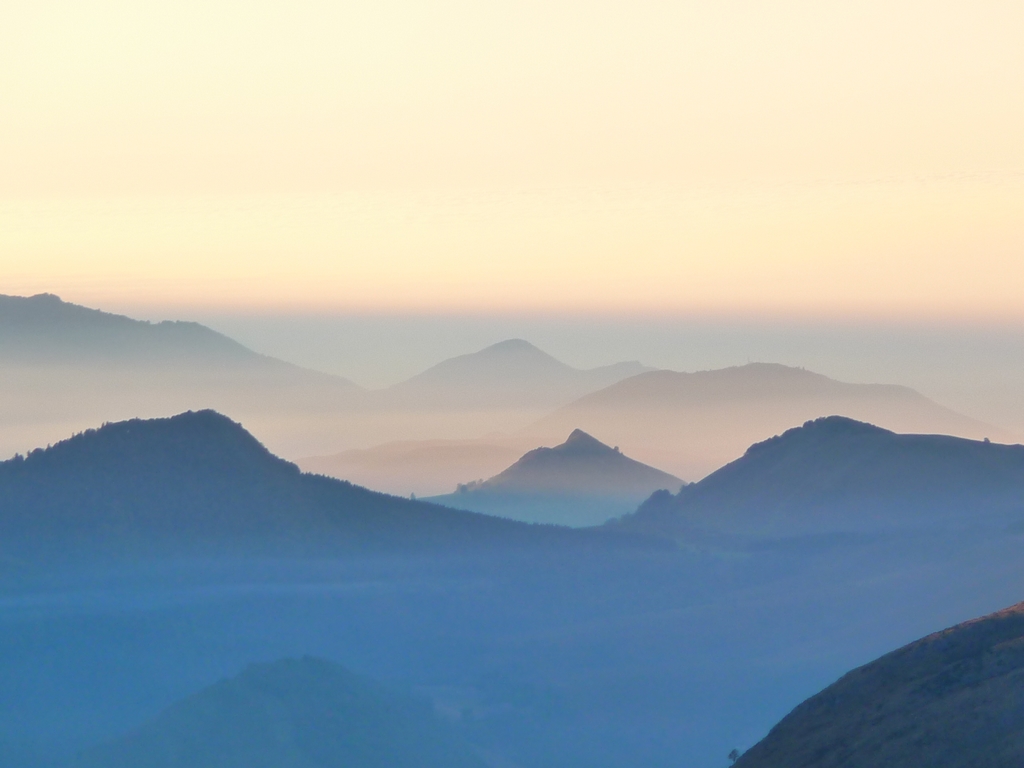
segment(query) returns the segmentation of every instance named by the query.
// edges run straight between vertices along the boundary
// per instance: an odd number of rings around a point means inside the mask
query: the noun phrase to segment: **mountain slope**
[[[478,352],[448,359],[413,377],[382,392],[383,401],[392,406],[423,408],[445,408],[466,409],[488,407],[517,408],[548,408],[567,403],[579,397],[649,369],[636,362],[625,362],[589,370],[581,370],[568,366],[523,340],[513,339],[495,344]]]
[[[741,455],[746,447],[805,421],[825,416],[840,415],[872,423],[901,432],[951,434],[967,437],[1000,439],[1001,432],[944,408],[908,388],[900,386],[849,384],[798,368],[758,363],[738,367],[693,373],[654,371],[637,375],[579,399],[532,425],[523,434],[537,442],[548,442],[576,427],[603,436],[643,462],[662,467],[681,477],[698,479]]]
[[[455,494],[433,497],[433,501],[450,506],[536,522],[554,522],[571,525],[597,525],[612,517],[627,513],[655,490],[677,488],[683,483],[680,479],[624,456],[618,449],[607,446],[581,430],[574,430],[565,442],[553,448],[538,448],[527,453],[511,466],[486,481],[463,486]]]
[[[853,671],[795,709],[736,763],[737,768],[964,768],[1016,768],[1024,763],[1024,602],[994,614],[959,625],[924,638]]]
[[[208,411],[149,421],[135,420],[108,425],[0,464],[0,552],[20,561],[44,561],[50,557],[143,559],[157,555],[304,555],[322,553],[450,549],[471,546],[511,546],[582,541],[570,531],[537,528],[376,493],[341,481],[300,473],[297,467],[276,457],[237,424],[214,412]]]
[[[170,707],[156,718],[110,745],[89,751],[72,764],[77,768],[334,768],[339,765],[366,768],[483,768],[484,764],[470,747],[452,734],[435,718],[429,704],[393,693],[328,661],[306,658],[251,665],[235,678],[224,680]]]
[[[810,422],[751,447],[742,457],[675,495],[656,494],[622,524],[629,528],[683,535],[713,533],[745,537],[785,537],[815,534],[909,530],[945,530],[999,528],[1024,523],[1024,446],[999,444],[938,435],[903,435],[841,417],[828,417]]]

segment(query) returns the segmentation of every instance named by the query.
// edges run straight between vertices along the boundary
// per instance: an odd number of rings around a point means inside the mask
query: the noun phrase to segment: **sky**
[[[28,294],[46,291],[86,304],[146,313],[305,313],[741,316],[1024,324],[1024,45],[1024,5],[1018,2],[699,2],[383,0],[375,3],[206,0],[164,4],[123,0],[5,1],[0,17],[0,293]]]

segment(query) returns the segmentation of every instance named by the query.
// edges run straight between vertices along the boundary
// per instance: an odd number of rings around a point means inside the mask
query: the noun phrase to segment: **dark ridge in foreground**
[[[295,556],[503,546],[572,545],[613,539],[551,527],[527,525],[378,493],[339,480],[303,473],[294,465],[273,455],[238,424],[212,411],[200,411],[163,419],[126,421],[103,426],[41,450],[0,463],[0,553],[12,561],[41,561],[49,557],[142,559],[156,555],[270,555]]]
[[[737,768],[970,768],[1018,768],[1024,764],[1024,602],[1004,610],[951,628],[913,643],[852,672],[797,707],[736,763]]]
[[[1024,446],[1000,444],[941,435],[899,434],[848,418],[833,416],[814,420],[749,448],[745,455],[694,484],[685,487],[676,495],[657,493],[621,524],[628,529],[677,536],[705,533],[743,537],[776,537],[927,529],[954,530],[985,528],[999,529],[1024,523]]]
[[[428,702],[397,694],[325,660],[306,658],[251,665],[235,678],[221,681],[176,704],[129,735],[106,746],[89,751],[72,763],[73,768],[329,768],[347,766],[362,768],[485,768],[472,749],[436,719]]]

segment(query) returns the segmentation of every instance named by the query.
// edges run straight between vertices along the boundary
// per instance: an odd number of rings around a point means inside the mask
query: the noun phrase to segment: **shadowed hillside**
[[[911,389],[899,386],[843,383],[806,370],[774,364],[756,363],[738,367],[692,373],[654,371],[640,374],[581,398],[532,425],[522,434],[540,444],[551,441],[577,427],[602,436],[636,459],[690,479],[698,479],[742,455],[748,446],[808,420],[831,415],[840,415],[873,423],[898,432],[948,434],[966,437],[1000,439],[1002,432],[944,408]]]
[[[485,768],[482,760],[434,717],[429,703],[399,695],[327,661],[308,658],[251,665],[235,678],[221,681],[176,704],[130,734],[106,746],[90,750],[72,763],[75,768],[332,768],[351,765],[361,768]]]
[[[737,762],[737,768],[975,768],[1016,768],[1024,763],[1024,602],[994,614],[933,634],[853,671],[797,707]]]
[[[676,489],[683,483],[680,479],[624,456],[618,449],[607,446],[581,430],[574,430],[565,442],[553,448],[538,448],[527,453],[511,466],[486,481],[460,486],[456,494],[434,497],[433,501],[450,506],[536,522],[552,522],[573,525],[597,525],[610,518],[633,510],[637,504],[657,489]]]
[[[693,485],[683,488],[678,495],[656,494],[621,524],[628,529],[654,531],[682,537],[715,534],[739,537],[788,537],[815,534],[925,530],[999,529],[1024,524],[1024,447],[935,435],[903,435],[841,417],[821,418],[753,446],[740,458]]]

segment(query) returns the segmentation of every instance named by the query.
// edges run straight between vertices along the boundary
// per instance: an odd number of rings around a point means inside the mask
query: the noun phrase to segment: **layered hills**
[[[581,526],[601,524],[609,518],[631,512],[638,503],[657,490],[678,488],[683,484],[680,479],[627,457],[617,448],[608,446],[579,429],[573,431],[565,442],[552,448],[542,447],[530,451],[502,472],[487,480],[459,486],[457,493],[435,497],[430,500],[449,506],[524,520]]]
[[[713,547],[613,546],[597,532],[524,525],[372,493],[328,478],[307,476],[267,451],[238,425],[214,413],[193,413],[172,419],[118,423],[0,466],[0,589],[0,762],[12,768],[38,768],[137,728],[169,705],[256,660],[313,655],[347,659],[380,679],[401,679],[430,697],[466,738],[513,766],[587,765],[603,768],[721,764],[730,746],[750,744],[793,706],[866,659],[954,621],[1009,602],[1021,578],[1021,530],[993,525],[985,535],[903,536],[803,536],[799,546],[750,536],[762,543],[738,553]],[[819,435],[772,485],[772,472],[745,487],[752,515],[794,483],[841,431],[867,441],[863,453],[882,451],[896,435],[847,420],[827,419],[796,431],[796,437]],[[884,495],[898,497],[873,474],[855,468],[844,494],[876,483]],[[36,562],[41,573],[5,578],[17,558]],[[992,445],[963,441],[989,465]],[[808,475],[827,488],[827,463]],[[668,534],[685,541],[696,535],[670,526]],[[96,568],[73,568],[85,556],[95,557]],[[575,446],[604,450],[577,434]],[[962,457],[942,470],[955,476]],[[793,433],[769,444],[788,445]],[[122,566],[132,556],[143,567]]]
[[[376,489],[394,493],[428,495],[442,494],[469,478],[487,477],[501,471],[536,443],[515,432],[576,398],[649,369],[636,362],[624,362],[585,371],[566,365],[526,341],[512,338],[476,352],[448,359],[403,382],[371,394],[371,411],[364,419],[368,435],[375,424],[379,438],[375,444],[350,448],[333,454],[297,459],[304,469],[350,480]]]
[[[743,456],[696,483],[682,488],[677,495],[656,494],[621,524],[628,528],[681,536],[721,535],[745,538],[780,538],[824,534],[927,530],[999,530],[1024,524],[1024,447],[938,435],[904,435],[843,417],[827,417],[810,422],[750,447]]]
[[[651,371],[630,378],[583,397],[538,421],[523,433],[538,443],[549,442],[577,427],[606,438],[640,461],[661,467],[679,476],[698,479],[741,455],[748,446],[808,420],[831,415],[840,415],[872,423],[898,432],[948,434],[966,437],[1000,439],[1002,432],[944,408],[915,391],[901,386],[845,383],[802,369],[773,364],[754,363],[743,366],[691,373]]]
[[[0,552],[17,561],[44,561],[52,557],[142,560],[162,555],[300,555],[333,553],[455,549],[476,546],[512,546],[553,541],[576,542],[580,536],[570,531],[532,527],[378,493],[331,478],[302,474],[296,466],[274,456],[238,424],[210,410],[161,419],[119,422],[83,433],[47,448],[0,463]]]
[[[403,480],[411,473],[422,479],[452,463],[451,451],[433,452],[431,444],[438,441],[475,441],[483,435],[514,432],[573,399],[647,369],[637,363],[622,363],[592,370],[578,370],[558,361],[523,340],[509,340],[480,351],[447,360],[389,389],[370,392],[341,377],[305,369],[255,352],[200,324],[185,322],[146,322],[69,303],[47,293],[29,297],[0,296],[0,456],[27,450],[106,421],[167,416],[187,410],[214,409],[242,422],[278,454],[291,458],[332,454],[331,473],[367,482],[382,477],[399,479],[374,486],[387,491],[422,491],[418,484]],[[408,460],[391,461],[392,451],[351,454],[383,444],[424,440],[424,465],[416,469]],[[460,480],[472,466],[460,466],[449,475]],[[533,443],[518,443],[512,449],[512,458]],[[507,464],[507,455],[491,468],[496,471]]]
[[[935,633],[855,670],[798,706],[736,763],[737,768],[970,768],[1016,768],[1024,763],[1024,602],[999,612]]]
[[[169,707],[157,717],[109,744],[89,750],[71,763],[76,768],[327,768],[335,766],[358,766],[362,768],[485,768],[471,747],[453,734],[435,717],[429,703],[399,694],[324,660],[306,657],[251,665],[234,678],[221,681]]]

